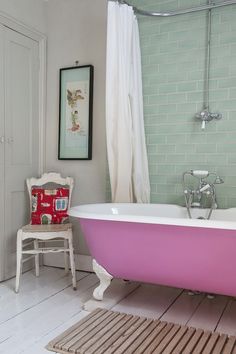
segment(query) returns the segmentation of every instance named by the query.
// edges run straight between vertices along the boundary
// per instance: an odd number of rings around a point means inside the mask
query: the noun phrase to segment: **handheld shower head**
[[[209,173],[208,171],[202,170],[191,170],[192,177],[193,176],[200,178],[204,178],[208,177]]]

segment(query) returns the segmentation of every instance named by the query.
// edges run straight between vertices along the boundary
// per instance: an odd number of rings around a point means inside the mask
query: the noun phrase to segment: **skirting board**
[[[76,270],[91,272],[93,272],[92,265],[92,257],[88,255],[76,254],[75,255],[75,264]],[[43,264],[47,266],[51,266],[60,268],[64,268],[64,258],[63,254],[56,254],[50,253],[52,254],[48,254],[44,255],[43,260]]]

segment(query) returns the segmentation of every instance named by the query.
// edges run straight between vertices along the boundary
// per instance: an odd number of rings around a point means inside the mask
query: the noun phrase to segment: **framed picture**
[[[93,65],[85,65],[83,66],[79,66],[64,68],[60,69],[60,81],[59,104],[59,130],[58,153],[58,160],[92,160],[92,120],[93,98]]]

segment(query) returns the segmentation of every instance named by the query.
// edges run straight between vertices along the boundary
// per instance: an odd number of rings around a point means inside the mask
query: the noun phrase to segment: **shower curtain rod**
[[[197,7],[175,11],[165,12],[151,12],[140,9],[134,6],[133,7],[134,10],[136,14],[138,14],[146,16],[167,17],[180,15],[190,13],[197,12],[205,10],[209,10],[220,7],[236,4],[236,0],[229,0],[219,3],[214,3],[206,5],[202,5]],[[117,1],[121,4],[125,4],[131,6],[127,1],[123,0],[114,0]]]

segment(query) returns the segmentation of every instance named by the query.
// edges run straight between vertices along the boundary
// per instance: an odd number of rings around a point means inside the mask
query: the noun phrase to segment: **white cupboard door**
[[[4,65],[4,54],[3,56],[4,50],[4,29],[1,25],[0,28],[0,245],[2,245],[2,238],[4,234],[4,148],[5,150],[4,141]],[[0,247],[0,259],[3,259],[4,251],[3,247]],[[0,265],[0,279],[2,278],[3,274],[3,269],[1,266],[1,262]]]
[[[4,280],[15,274],[16,247],[16,235],[18,228],[29,222],[29,199],[27,194],[25,181],[27,177],[38,176],[39,170],[39,66],[39,50],[37,42],[12,30],[5,28],[5,135],[6,139],[5,148],[5,239]]]

